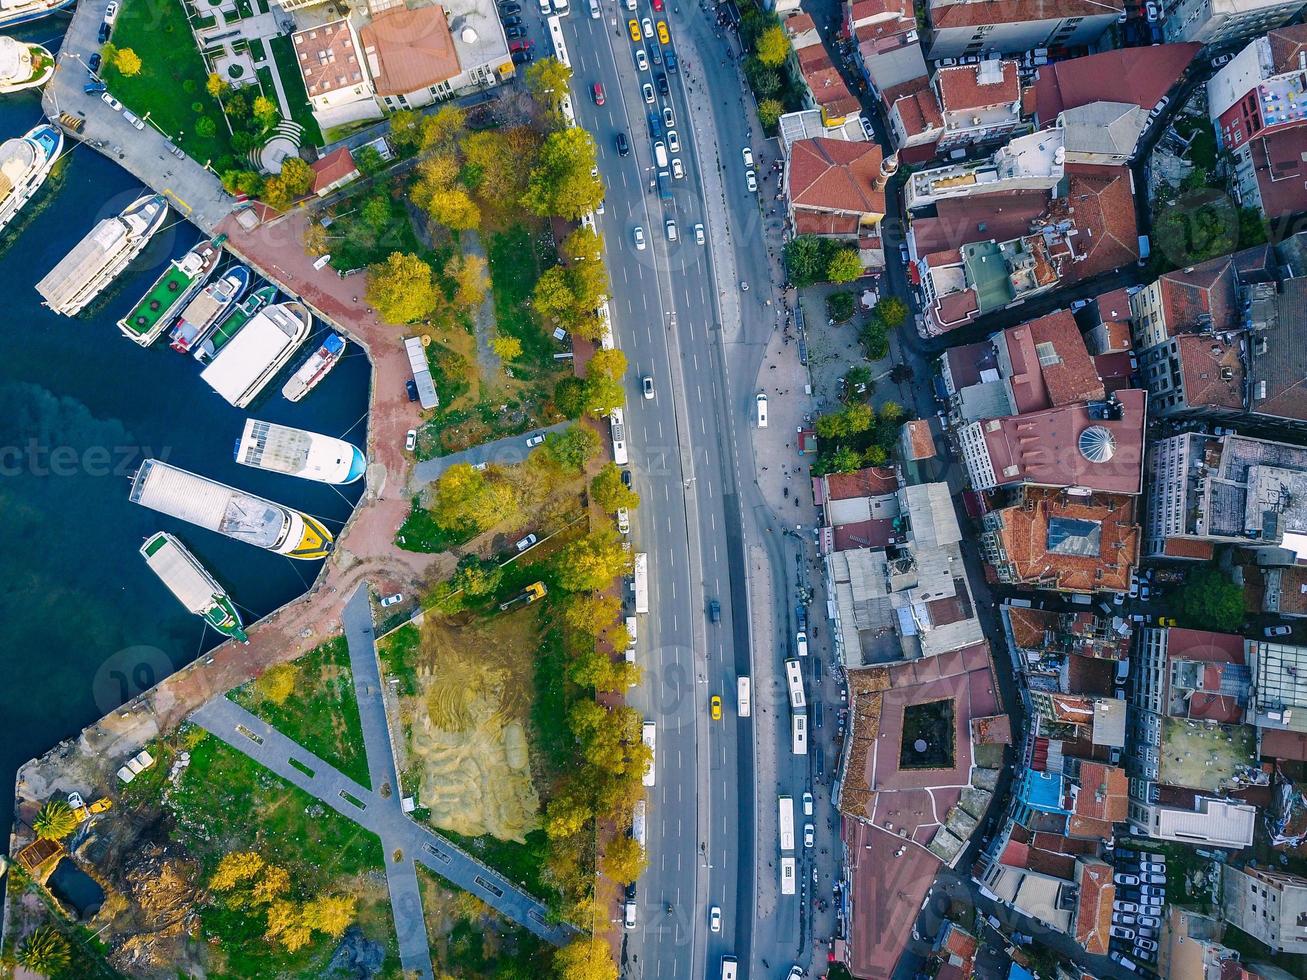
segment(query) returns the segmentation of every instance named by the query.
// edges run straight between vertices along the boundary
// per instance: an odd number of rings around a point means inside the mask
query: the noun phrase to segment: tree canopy
[[[582,127],[568,127],[549,134],[541,146],[523,198],[523,205],[537,215],[561,217],[568,220],[578,220],[585,214],[593,211],[604,196],[603,186],[592,172],[596,165],[594,138]]]
[[[602,467],[591,482],[591,494],[596,504],[606,512],[613,513],[620,508],[632,509],[639,506],[640,498],[638,494],[622,482],[621,469],[614,463],[609,462]]]
[[[449,467],[437,480],[432,515],[438,525],[450,531],[470,529],[478,533],[489,529],[502,521],[511,523],[520,519],[520,504],[511,484],[494,472],[478,470],[466,463],[458,463]]]
[[[590,592],[605,589],[618,577],[630,570],[632,558],[621,546],[621,541],[615,530],[606,527],[594,530],[584,537],[572,542],[561,551],[556,562],[556,573],[559,587],[570,592]]]
[[[430,266],[416,254],[392,252],[385,261],[369,267],[366,298],[384,321],[394,324],[405,324],[428,316],[435,307],[439,298]]]
[[[1219,632],[1236,632],[1241,625],[1244,614],[1242,589],[1217,567],[1209,564],[1200,566],[1189,573],[1175,596],[1175,612],[1180,621],[1188,627]]]

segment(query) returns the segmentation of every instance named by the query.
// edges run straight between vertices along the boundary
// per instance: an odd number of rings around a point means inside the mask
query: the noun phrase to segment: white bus
[[[570,60],[562,33],[560,18],[556,15],[547,17],[547,23],[556,59],[564,65],[571,68]]]
[[[733,956],[727,955],[722,957],[721,964],[721,980],[736,980],[737,974],[737,959]]]
[[[749,717],[751,709],[750,694],[750,678],[747,676],[740,676],[737,681],[737,705],[739,717]]]
[[[642,614],[649,612],[647,553],[636,553],[634,560],[634,576],[633,581],[634,603],[635,613]]]
[[[646,840],[646,804],[645,800],[639,800],[635,805],[633,813],[632,838],[644,849]]]
[[[796,659],[791,659],[784,662],[790,706],[795,711],[803,711],[806,707],[806,702],[800,661]]]
[[[785,795],[778,797],[778,821],[780,848],[782,852],[794,850],[795,843],[794,830],[794,814],[792,797]]]
[[[792,717],[792,752],[796,755],[807,755],[807,713],[795,713]]]
[[[643,723],[642,740],[650,749],[650,760],[642,778],[643,785],[647,787],[653,787],[655,783],[656,741],[656,726],[654,722],[647,721]]]
[[[622,408],[614,408],[609,416],[614,462],[619,466],[625,466],[628,462],[628,455],[627,446],[625,441],[624,414]]]
[[[610,350],[615,348],[615,340],[612,332],[609,306],[606,298],[598,307],[596,312],[603,326],[603,332],[600,339],[600,345],[602,349]]]
[[[782,895],[794,895],[796,890],[796,880],[795,859],[791,857],[782,857],[780,863],[781,891]]]

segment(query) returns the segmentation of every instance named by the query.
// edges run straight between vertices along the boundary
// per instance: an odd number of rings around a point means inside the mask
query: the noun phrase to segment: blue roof
[[[1060,774],[1027,770],[1019,785],[1019,798],[1031,808],[1054,813],[1062,813],[1067,812],[1061,807],[1062,791],[1062,782]]]
[[[1030,971],[1016,963],[1011,962],[1007,980],[1035,980],[1035,975]]]

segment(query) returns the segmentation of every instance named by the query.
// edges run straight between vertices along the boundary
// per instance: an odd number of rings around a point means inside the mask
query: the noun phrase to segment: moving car
[[[526,442],[527,448],[533,448],[544,443],[546,437],[542,434],[538,433],[527,438]]]
[[[646,246],[644,231],[642,227],[637,225],[633,231],[633,238],[635,246],[637,250],[645,250]]]
[[[618,132],[615,137],[615,144],[620,156],[625,157],[629,155],[630,149],[628,138],[624,132]]]
[[[640,71],[645,71],[649,70],[649,63],[647,55],[643,48],[635,48],[635,59],[637,67]]]
[[[628,21],[628,28],[632,42],[639,42],[641,38],[640,26],[638,20],[633,18]]]
[[[675,125],[675,122],[673,110],[671,106],[664,106],[662,112],[664,125],[670,128]]]
[[[656,12],[662,12],[664,9],[664,0],[653,0],[652,5],[652,9]]]
[[[669,97],[669,84],[666,74],[659,72],[655,78],[659,94],[664,97]]]
[[[680,157],[672,159],[671,164],[671,170],[673,178],[678,179],[683,179],[685,176],[685,171]]]
[[[714,933],[720,933],[721,929],[722,915],[721,910],[719,906],[713,905],[710,909],[710,931]]]
[[[670,43],[670,36],[668,27],[665,21],[659,20],[656,26],[656,30],[660,43],[665,45]]]
[[[395,605],[403,600],[403,593],[396,593],[380,599],[380,605],[383,607],[389,607]]]
[[[669,242],[678,242],[678,231],[674,219],[667,219],[665,226],[666,235]]]
[[[642,394],[645,399],[653,399],[655,394],[653,378],[649,375],[644,375],[642,379]]]
[[[760,428],[766,428],[768,424],[767,411],[767,397],[764,392],[759,392],[756,396],[756,408],[757,426]]]
[[[653,37],[654,31],[651,19],[646,17],[642,19],[641,24],[642,33],[644,38],[647,39]]]
[[[642,92],[645,103],[652,105],[655,101],[655,92],[653,86],[646,82],[642,87]]]
[[[796,645],[798,654],[801,658],[808,656],[808,641],[806,631],[799,631],[796,635]]]
[[[605,92],[602,83],[596,81],[592,86],[592,98],[596,106],[603,106],[605,103]]]
[[[679,152],[681,148],[678,135],[674,130],[667,131],[667,141],[668,149],[674,153]]]
[[[418,434],[416,429],[409,429],[406,435],[405,446],[406,451],[413,451],[415,448]]]
[[[702,223],[696,223],[694,226],[694,231],[696,243],[701,246],[705,244],[705,238],[704,227]]]
[[[601,9],[598,0],[589,0],[589,11],[592,19],[601,19]]]
[[[718,600],[714,598],[709,601],[708,606],[708,610],[710,621],[715,624],[720,623],[720,604]]]
[[[537,543],[538,539],[537,534],[531,533],[516,542],[515,547],[519,553],[524,551],[533,545]]]
[[[722,715],[722,703],[720,695],[712,695],[710,703],[710,714],[713,721],[720,720]]]

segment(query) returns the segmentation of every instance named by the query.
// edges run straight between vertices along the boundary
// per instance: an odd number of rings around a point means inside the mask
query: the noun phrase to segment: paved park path
[[[526,444],[528,437],[537,434],[561,433],[577,423],[573,420],[566,420],[555,424],[475,446],[463,451],[421,461],[413,467],[410,489],[415,492],[438,479],[450,466],[459,463],[477,464],[484,462],[505,466],[510,466],[524,461],[530,452]]]

